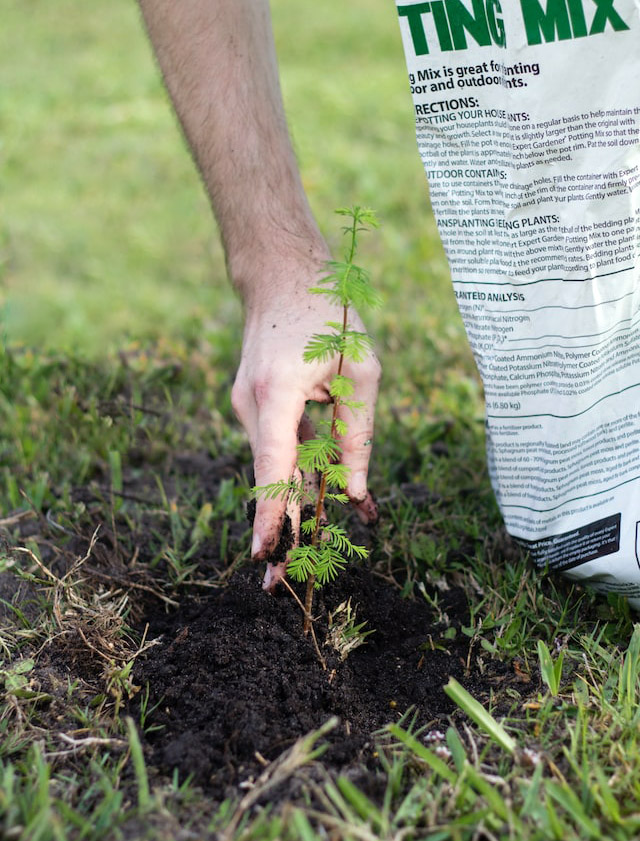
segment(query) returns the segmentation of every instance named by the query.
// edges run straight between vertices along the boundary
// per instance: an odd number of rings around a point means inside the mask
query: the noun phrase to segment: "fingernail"
[[[266,592],[274,593],[276,587],[285,575],[285,564],[280,562],[275,564],[267,563],[263,580],[262,587]]]
[[[262,548],[262,541],[261,537],[258,533],[254,531],[252,541],[251,554],[252,558],[257,557],[260,552]]]
[[[262,589],[266,591],[270,590],[272,586],[272,564],[267,564],[263,579],[262,585]]]

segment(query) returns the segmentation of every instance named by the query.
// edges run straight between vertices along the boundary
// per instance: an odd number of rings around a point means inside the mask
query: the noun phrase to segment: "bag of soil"
[[[640,5],[634,0],[445,0],[402,2],[398,10],[415,110],[418,144],[430,187],[431,201],[450,265],[454,290],[485,389],[487,450],[490,476],[509,533],[527,548],[536,566],[565,573],[598,589],[627,595],[634,607],[640,607],[640,54]]]

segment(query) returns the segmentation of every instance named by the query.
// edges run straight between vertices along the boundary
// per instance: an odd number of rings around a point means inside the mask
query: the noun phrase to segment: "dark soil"
[[[330,745],[321,762],[330,773],[346,773],[368,793],[375,793],[381,765],[375,754],[379,730],[409,711],[415,726],[444,732],[451,718],[461,716],[442,689],[453,675],[483,704],[514,694],[503,691],[513,685],[522,696],[536,690],[528,675],[482,651],[461,629],[469,622],[465,592],[454,587],[437,593],[438,614],[418,592],[414,599],[402,599],[398,587],[363,568],[351,567],[315,597],[316,632],[329,668],[322,669],[311,640],[302,635],[302,610],[284,589],[270,597],[261,590],[262,569],[244,569],[226,581],[227,559],[219,555],[221,519],[211,524],[213,535],[204,540],[191,560],[197,563],[195,581],[225,580],[226,585],[202,598],[200,586],[182,589],[180,607],[168,613],[160,598],[166,569],[149,567],[164,521],[156,516],[159,504],[152,474],[132,468],[125,471],[123,497],[140,508],[126,521],[101,522],[100,537],[82,571],[84,589],[111,587],[130,594],[128,621],[149,625],[147,640],[160,640],[136,660],[133,682],[149,689],[143,737],[147,762],[163,775],[191,778],[215,800],[239,796],[264,768],[298,739],[337,715],[341,724],[325,739]],[[40,709],[40,725],[58,731],[70,713],[68,685],[76,683],[84,704],[104,693],[105,670],[113,654],[111,643],[125,643],[92,617],[65,617],[65,628],[40,655],[32,675],[32,689],[47,693],[52,699]],[[196,506],[217,498],[220,482],[240,472],[233,458],[186,453],[174,456],[161,475],[166,494],[171,497],[187,484]],[[73,495],[90,506],[88,533],[67,536],[65,547],[52,551],[55,524],[36,516],[21,523],[21,540],[37,538],[43,562],[61,576],[86,552],[107,489],[96,482]],[[328,612],[350,597],[358,619],[375,632],[342,663],[337,653],[325,645]],[[17,621],[11,601],[29,616],[38,614],[51,593],[8,575],[0,576],[0,621]],[[420,511],[438,501],[422,484],[406,483],[399,490]],[[370,545],[374,536],[354,520],[349,527],[353,541]],[[229,542],[246,538],[247,522],[226,522]],[[133,699],[130,712],[140,723],[142,690]],[[504,716],[509,706],[498,706],[497,713]]]
[[[339,717],[340,725],[328,738],[330,746],[322,761],[327,768],[362,776],[373,759],[376,731],[412,707],[418,726],[443,728],[454,708],[442,689],[452,675],[483,702],[497,683],[518,678],[497,660],[480,663],[469,655],[469,638],[459,632],[454,640],[442,639],[446,626],[435,618],[425,599],[402,599],[398,590],[362,569],[352,567],[316,598],[317,632],[321,647],[326,637],[328,611],[350,596],[359,619],[376,631],[342,663],[335,651],[323,646],[329,669],[323,671],[310,639],[303,637],[301,609],[285,591],[273,598],[261,592],[258,572],[241,572],[205,601],[186,603],[176,613],[148,618],[151,623],[149,638],[163,636],[137,665],[136,683],[149,684],[149,707],[158,706],[148,721],[162,728],[148,734],[149,761],[167,775],[177,768],[182,779],[189,775],[216,799],[236,794],[241,783],[258,775],[265,760],[273,760],[299,737],[320,726],[333,714]],[[441,607],[451,626],[459,628],[467,619],[466,599],[459,589],[440,594]]]

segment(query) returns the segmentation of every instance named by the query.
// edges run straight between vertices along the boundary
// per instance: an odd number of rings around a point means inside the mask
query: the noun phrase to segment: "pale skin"
[[[254,460],[255,483],[260,487],[294,475],[297,441],[310,433],[303,417],[306,401],[329,402],[329,384],[337,368],[335,361],[311,365],[302,361],[304,347],[312,333],[323,331],[326,320],[340,321],[341,312],[307,290],[324,274],[324,263],[331,257],[307,203],[287,128],[281,94],[268,0],[139,0],[146,26],[171,97],[211,201],[222,238],[230,279],[244,301],[245,321],[241,361],[232,392],[232,405],[248,436]],[[346,491],[364,522],[374,522],[378,511],[366,487],[380,368],[374,353],[362,362],[345,366],[344,374],[355,380],[354,398],[367,406],[357,414],[346,409],[341,413],[349,428],[342,442],[342,462],[351,469]],[[258,498],[253,530],[252,557],[257,561],[268,561],[279,541],[288,500]],[[284,574],[285,564],[267,565],[264,588],[272,591]],[[364,329],[356,312],[349,319],[354,329]],[[289,504],[288,514],[299,523],[299,515]]]

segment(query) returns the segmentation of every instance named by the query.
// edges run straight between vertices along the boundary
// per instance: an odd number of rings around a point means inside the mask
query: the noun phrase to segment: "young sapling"
[[[302,475],[318,474],[319,482],[317,494],[311,493],[303,480],[291,479],[256,488],[255,492],[270,498],[286,496],[304,509],[310,507],[313,513],[301,522],[301,543],[289,551],[287,572],[295,581],[307,581],[304,605],[304,632],[308,633],[312,623],[313,590],[334,579],[352,557],[365,559],[369,553],[365,547],[353,544],[343,528],[326,520],[325,501],[347,503],[348,498],[344,491],[348,483],[349,468],[340,463],[341,450],[340,439],[349,431],[342,409],[346,408],[354,412],[362,410],[365,404],[351,399],[355,385],[353,379],[343,374],[345,362],[361,363],[371,350],[372,341],[366,333],[351,328],[348,317],[352,308],[359,310],[378,306],[381,300],[371,286],[368,272],[354,263],[360,233],[378,225],[374,211],[355,206],[337,210],[337,214],[349,218],[349,224],[342,229],[349,239],[344,260],[327,262],[328,274],[309,290],[313,294],[325,296],[341,310],[341,320],[325,323],[331,332],[313,334],[307,343],[303,355],[304,361],[310,363],[337,360],[336,371],[329,388],[333,403],[331,418],[320,422],[316,436],[298,445],[297,466]]]

